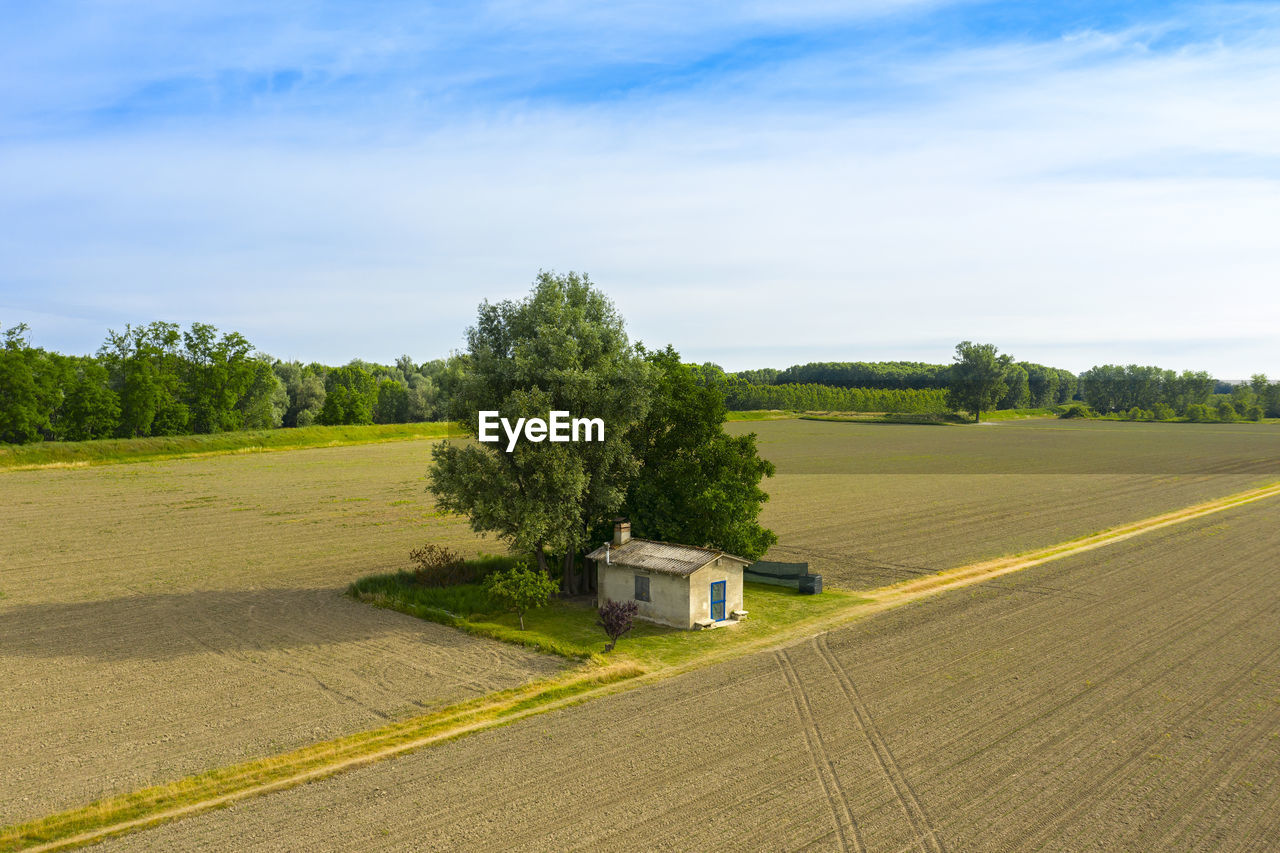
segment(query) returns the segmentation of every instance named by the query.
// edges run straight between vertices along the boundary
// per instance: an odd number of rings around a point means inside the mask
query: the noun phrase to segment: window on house
[[[635,584],[634,599],[637,601],[650,602],[650,577],[636,574],[635,579]]]

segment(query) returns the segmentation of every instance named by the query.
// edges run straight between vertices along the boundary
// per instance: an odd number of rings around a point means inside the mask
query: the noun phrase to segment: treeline
[[[781,371],[770,368],[738,372],[727,377],[726,395],[732,410],[771,408],[781,409],[920,413],[947,412],[946,388],[950,387],[953,365],[937,365],[913,362],[826,362],[794,366]],[[1077,376],[1070,371],[1029,362],[1018,362],[1010,368],[1007,393],[997,402],[998,409],[1047,408],[1067,403],[1077,395]]]
[[[1270,382],[1265,374],[1255,374],[1248,383],[1231,385],[1219,382],[1204,371],[1178,373],[1153,366],[1127,365],[1100,365],[1082,373],[1080,379],[1080,397],[1095,411],[1105,414],[1130,414],[1139,419],[1167,420],[1175,417],[1202,420],[1259,419],[1263,417],[1280,417],[1280,383]],[[1225,387],[1229,393],[1217,393]]]
[[[762,386],[809,385],[868,390],[946,390],[950,385],[953,365],[932,364],[916,362],[890,361],[886,362],[818,362],[793,366],[783,370],[770,368],[742,371],[732,375],[750,385]],[[1008,397],[1001,401],[1000,408],[1047,408],[1073,400],[1077,392],[1077,377],[1073,372],[1030,362],[1017,362]],[[889,411],[889,409],[866,409],[866,411]],[[923,409],[904,409],[903,411],[927,411]]]
[[[724,388],[727,405],[730,410],[741,411],[763,409],[776,409],[808,411],[886,412],[903,413],[942,413],[948,410],[945,389],[899,389],[843,388],[810,383],[802,384],[768,385],[752,384],[736,378],[729,381]]]
[[[98,352],[91,356],[67,356],[31,346],[25,323],[6,330],[0,352],[0,442],[25,443],[44,439],[74,441],[113,437],[167,436],[292,426],[413,422],[443,418],[448,384],[457,371],[441,359],[419,365],[404,356],[392,367],[356,361],[341,367],[280,361],[258,352],[239,332],[220,333],[210,324],[194,323],[186,332],[174,323],[156,322],[141,326],[126,326],[123,332],[110,331]]]

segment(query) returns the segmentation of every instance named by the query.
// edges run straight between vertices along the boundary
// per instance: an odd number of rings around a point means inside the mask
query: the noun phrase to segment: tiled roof
[[[750,561],[712,549],[633,538],[621,546],[613,546],[608,542],[586,555],[586,557],[604,563],[608,553],[608,563],[674,575],[687,576],[722,556],[747,565]]]

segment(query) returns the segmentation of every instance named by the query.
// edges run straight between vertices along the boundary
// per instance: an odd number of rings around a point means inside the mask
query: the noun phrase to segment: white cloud
[[[1232,43],[1147,51],[1141,35],[1084,33],[1057,42],[955,50],[927,57],[882,56],[871,78],[866,55],[827,54],[711,79],[675,94],[645,94],[582,106],[514,103],[423,126],[416,118],[368,113],[250,118],[205,129],[134,132],[5,146],[0,188],[1,319],[60,314],[116,325],[162,317],[239,329],[268,352],[307,359],[431,357],[457,346],[479,300],[521,295],[539,268],[587,270],[618,302],[636,337],[735,369],[821,358],[948,358],[957,339],[990,340],[1024,358],[1080,369],[1100,361],[1153,361],[1172,368],[1205,368],[1233,378],[1258,369],[1279,375],[1276,222],[1280,221],[1280,116],[1274,109],[1280,54],[1274,29]],[[45,338],[37,326],[36,341],[80,351],[97,345]],[[848,86],[885,88],[851,98]]]

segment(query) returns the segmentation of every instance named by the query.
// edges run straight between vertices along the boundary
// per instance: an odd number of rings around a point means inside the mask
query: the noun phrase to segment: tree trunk
[[[544,542],[538,541],[535,551],[535,556],[539,569],[545,574],[549,574],[549,571],[544,548]]]
[[[577,585],[577,580],[575,574],[576,553],[571,547],[565,554],[563,562],[563,575],[562,586],[566,593],[570,595],[574,595],[578,592]]]
[[[525,626],[523,620],[523,611],[517,611],[521,631],[525,630]]]

